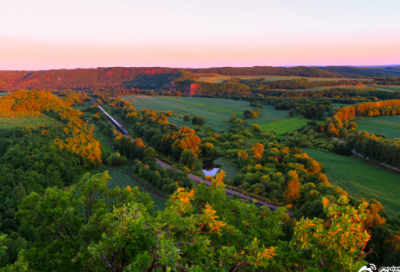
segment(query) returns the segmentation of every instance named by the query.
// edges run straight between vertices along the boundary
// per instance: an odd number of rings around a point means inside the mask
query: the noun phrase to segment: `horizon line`
[[[201,69],[224,68],[243,68],[266,67],[288,68],[299,67],[311,67],[315,68],[324,67],[361,67],[366,68],[396,66],[394,67],[400,66],[400,64],[384,64],[380,65],[285,65],[281,66],[265,65],[243,66],[224,66],[202,67],[184,67],[162,66],[104,66],[84,68],[80,67],[72,68],[61,68],[39,69],[31,69],[27,70],[23,69],[5,69],[0,71],[41,71],[62,70],[66,70],[89,69],[113,68],[162,68],[185,69]]]

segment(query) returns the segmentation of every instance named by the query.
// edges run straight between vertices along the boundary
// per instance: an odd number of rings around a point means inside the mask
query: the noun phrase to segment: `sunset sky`
[[[2,2],[0,21],[0,70],[20,70],[130,66],[204,67],[269,65],[274,66],[305,65],[377,65],[400,64],[400,0],[394,0],[245,0],[185,0],[161,1],[111,0],[10,0]]]

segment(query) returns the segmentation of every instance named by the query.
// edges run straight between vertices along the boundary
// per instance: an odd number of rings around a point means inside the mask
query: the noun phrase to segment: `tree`
[[[98,174],[90,178],[88,176],[69,192],[59,189],[47,189],[44,196],[33,193],[24,200],[18,215],[38,226],[40,241],[21,255],[20,260],[29,260],[29,269],[36,271],[152,271],[159,269],[166,271],[172,270],[193,271],[213,271],[217,265],[233,271],[245,265],[257,268],[266,268],[273,264],[278,251],[278,243],[277,239],[282,232],[280,226],[285,214],[284,208],[271,213],[254,205],[237,200],[226,198],[222,179],[225,173],[221,172],[216,179],[212,179],[212,186],[199,185],[196,191],[180,188],[173,194],[164,211],[160,211],[157,216],[153,211],[153,205],[148,196],[141,193],[135,188],[108,190],[106,184],[108,174]],[[233,211],[242,219],[238,222],[232,215]]]
[[[298,175],[296,170],[293,170],[288,172],[288,176],[287,187],[283,195],[287,203],[291,203],[297,199],[300,198],[300,184]]]
[[[36,232],[40,240],[36,242],[34,247],[25,251],[24,256],[29,262],[29,266],[37,271],[90,271],[92,265],[88,260],[90,256],[90,245],[99,240],[102,235],[109,226],[105,225],[105,221],[109,220],[110,214],[115,209],[120,209],[129,203],[135,202],[146,210],[152,211],[154,206],[149,196],[139,192],[136,187],[131,190],[116,188],[110,191],[107,187],[107,182],[110,178],[107,172],[90,177],[88,173],[77,186],[68,191],[61,189],[48,188],[42,196],[36,193],[32,193],[25,198],[17,215],[37,227]]]
[[[367,217],[365,211],[368,204],[364,202],[357,208],[347,205],[348,201],[347,197],[341,196],[336,204],[331,202],[326,198],[323,199],[323,208],[328,217],[326,221],[317,218],[311,219],[304,219],[298,222],[295,229],[292,245],[300,253],[299,260],[311,260],[309,261],[302,261],[307,267],[325,267],[333,271],[356,271],[362,266],[367,263],[362,259],[366,256],[363,252],[363,248],[370,238],[361,222]]]
[[[185,122],[189,122],[190,121],[190,117],[189,114],[185,114],[183,118],[183,119]]]
[[[291,118],[294,117],[294,110],[292,107],[289,112],[289,115]]]
[[[192,167],[193,165],[197,160],[197,156],[192,150],[188,149],[184,149],[181,155],[181,159],[180,157],[181,162],[182,162],[189,167]]]
[[[252,148],[252,152],[255,158],[259,160],[260,158],[261,160],[264,150],[264,146],[262,144],[258,143],[254,144]]]
[[[237,153],[239,160],[239,165],[240,163],[241,158],[243,161],[247,159],[248,158],[248,154],[246,150],[242,150],[238,151],[238,155]]]
[[[319,120],[322,120],[324,118],[325,114],[325,107],[322,105],[320,105],[316,110],[315,118]]]
[[[253,123],[252,128],[255,132],[260,132],[261,130],[260,126],[258,124],[254,124]]]
[[[253,112],[250,110],[245,110],[244,113],[245,118],[248,119],[253,118]]]
[[[194,116],[192,119],[193,126],[194,125],[203,126],[205,123],[205,119],[199,116]]]
[[[154,149],[150,147],[148,148],[146,148],[146,150],[144,154],[144,161],[147,162],[151,161],[155,161],[156,155],[156,153]]]

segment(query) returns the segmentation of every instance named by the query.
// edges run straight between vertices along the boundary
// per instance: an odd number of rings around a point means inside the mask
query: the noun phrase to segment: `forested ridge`
[[[70,106],[76,103],[82,103],[86,96],[75,93],[69,93],[64,98],[60,98],[48,92],[40,91],[19,91],[0,99],[0,123],[4,118],[27,119],[26,126],[0,129],[0,180],[1,187],[0,195],[0,212],[1,218],[0,231],[9,235],[5,242],[8,246],[7,252],[1,256],[0,263],[3,265],[16,260],[19,250],[29,247],[37,238],[31,225],[27,224],[22,220],[15,218],[14,213],[25,196],[33,192],[42,193],[48,187],[56,187],[61,188],[74,184],[78,176],[82,175],[84,171],[90,170],[97,164],[101,162],[101,151],[99,143],[93,136],[92,131],[85,122],[80,119],[81,113]],[[33,126],[28,122],[33,118],[38,118],[46,115],[48,119],[54,121]]]
[[[55,90],[65,90],[70,89],[77,90],[95,88],[133,88],[160,89],[165,85],[178,78],[195,80],[199,76],[203,74],[218,74],[235,76],[246,75],[267,75],[290,76],[312,77],[325,78],[343,78],[347,77],[370,78],[375,79],[377,84],[386,85],[398,85],[398,77],[400,76],[395,69],[387,70],[380,68],[340,67],[292,67],[288,68],[282,67],[259,66],[255,67],[229,67],[194,69],[187,69],[160,67],[109,67],[86,69],[75,69],[69,70],[65,69],[55,70],[25,71],[0,71],[0,90],[36,89]]]

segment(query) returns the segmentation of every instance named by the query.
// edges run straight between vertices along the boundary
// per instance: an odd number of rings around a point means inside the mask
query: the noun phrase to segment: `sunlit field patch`
[[[400,192],[400,174],[376,165],[371,164],[358,158],[343,156],[312,149],[304,149],[302,150],[314,159],[322,163],[329,181],[334,185],[342,188],[355,198],[375,199],[381,202],[389,216],[393,216],[397,215],[400,208],[400,196],[398,192]]]
[[[130,101],[136,109],[151,108],[154,110],[163,111],[171,111],[176,116],[168,117],[169,121],[179,126],[191,126],[191,122],[184,122],[181,116],[188,114],[192,117],[196,115],[203,117],[206,121],[205,125],[210,126],[218,132],[221,130],[229,130],[231,125],[228,121],[233,114],[239,119],[244,119],[243,112],[247,109],[252,109],[249,102],[245,101],[226,99],[213,98],[191,97],[162,97],[140,96],[125,96],[121,98]],[[245,120],[250,124],[264,124],[284,120],[289,118],[288,111],[276,111],[273,106],[264,106],[261,111],[263,113],[258,117],[253,119]]]
[[[219,75],[215,75],[211,76],[202,76],[196,80],[198,81],[202,81],[212,83],[221,83],[225,80],[227,80],[233,77],[237,77],[243,79],[248,79],[265,78],[264,82],[265,81],[287,80],[297,79],[304,78],[300,76],[283,76],[269,75],[241,76]],[[305,77],[305,78],[306,78],[310,81],[330,81],[347,80],[351,80],[351,78],[321,78]]]
[[[400,138],[400,116],[386,116],[368,117],[358,118],[354,121],[358,124],[358,130],[365,131],[376,134],[386,134],[386,138],[391,139]]]

